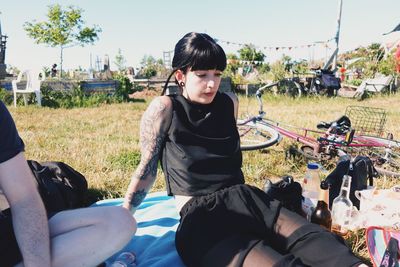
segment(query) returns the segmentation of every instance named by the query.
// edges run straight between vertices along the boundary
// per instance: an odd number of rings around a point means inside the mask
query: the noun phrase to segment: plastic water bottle
[[[317,199],[319,195],[320,189],[320,184],[319,165],[316,163],[311,163],[307,164],[307,171],[304,178],[303,183],[303,196],[307,197],[311,199]]]
[[[134,253],[132,252],[121,252],[123,253],[119,254],[115,261],[109,266],[111,267],[136,267],[136,257]]]
[[[302,195],[304,196],[303,207],[303,211],[307,214],[307,218],[309,221],[312,213],[314,209],[317,204],[320,190],[320,182],[319,165],[316,163],[308,163],[307,166],[307,170],[303,180],[302,187],[303,191]]]

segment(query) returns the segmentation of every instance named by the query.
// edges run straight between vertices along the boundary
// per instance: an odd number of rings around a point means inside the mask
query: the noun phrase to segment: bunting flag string
[[[327,44],[335,39],[333,38],[330,39],[325,41],[317,41],[307,44],[298,45],[292,46],[253,46],[257,49],[262,50],[269,50],[269,51],[273,50],[277,51],[284,50],[289,50],[303,48],[309,48],[314,47],[318,45],[320,45],[326,48],[330,46]],[[228,45],[234,45],[240,47],[245,47],[243,46],[248,45],[250,44],[240,43],[217,39],[214,40],[217,42],[222,43]]]

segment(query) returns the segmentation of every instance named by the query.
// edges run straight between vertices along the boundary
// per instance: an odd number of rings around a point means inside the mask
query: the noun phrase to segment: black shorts
[[[261,190],[252,186],[240,184],[220,190],[214,193],[204,196],[194,197],[183,206],[180,213],[181,217],[180,224],[177,230],[176,237],[176,244],[177,250],[183,261],[188,266],[225,266],[235,257],[238,266],[241,266],[248,252],[260,241],[272,235],[273,228],[281,207],[280,202],[271,199]],[[213,258],[213,264],[209,263],[209,258]],[[215,261],[215,254],[218,254],[217,261]]]
[[[10,209],[6,209],[0,213],[0,266],[5,267],[9,267],[14,266],[18,263],[22,261],[22,257],[15,237],[12,222],[11,213]]]

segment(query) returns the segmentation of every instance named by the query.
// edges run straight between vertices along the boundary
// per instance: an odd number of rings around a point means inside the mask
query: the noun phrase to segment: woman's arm
[[[140,141],[141,159],[137,168],[132,177],[125,196],[123,207],[128,208],[133,214],[143,200],[153,184],[156,178],[158,162],[164,144],[164,140],[171,123],[172,115],[172,102],[170,98],[166,96],[162,96],[156,98],[152,101],[142,117],[140,127]]]

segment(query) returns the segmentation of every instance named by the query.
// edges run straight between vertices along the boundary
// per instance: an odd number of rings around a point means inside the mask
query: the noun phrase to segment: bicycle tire
[[[285,95],[293,98],[297,98],[301,97],[302,93],[302,91],[301,87],[297,82],[290,80],[284,79],[279,82],[277,86],[277,93]]]
[[[237,125],[238,130],[240,138],[240,143],[241,143],[240,147],[242,151],[256,150],[269,147],[279,142],[281,137],[278,131],[271,127],[267,125],[262,124],[257,122],[250,121],[244,124],[245,120],[238,120]]]
[[[377,171],[379,175],[383,176],[394,177],[400,177],[400,141],[394,140],[389,138],[385,138],[379,137],[362,135],[360,137],[381,143],[385,144],[388,147],[371,147],[367,149],[367,153],[373,162],[374,166]]]

